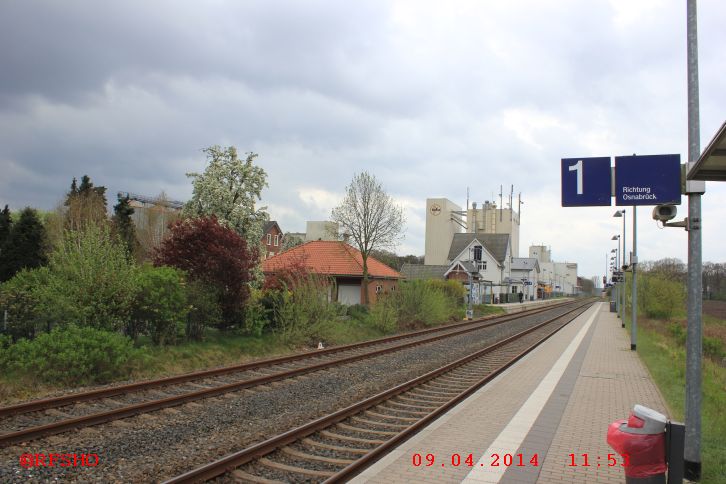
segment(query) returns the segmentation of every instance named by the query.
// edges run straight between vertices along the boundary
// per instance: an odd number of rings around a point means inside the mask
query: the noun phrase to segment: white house
[[[525,300],[533,300],[537,299],[537,289],[539,281],[540,269],[539,263],[537,258],[530,257],[526,258],[522,258],[514,257],[511,263],[511,272],[512,292],[517,293],[522,292]]]
[[[490,302],[494,297],[501,301],[506,299],[511,290],[509,286],[511,250],[511,239],[509,234],[457,233],[453,237],[448,256],[449,269],[445,273],[446,278],[459,280],[469,288],[469,274],[471,274],[473,286],[471,292],[474,303]]]

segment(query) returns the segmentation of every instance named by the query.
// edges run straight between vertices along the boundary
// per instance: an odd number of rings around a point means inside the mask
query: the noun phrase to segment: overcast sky
[[[96,185],[106,185],[113,200],[118,190],[156,196],[163,189],[172,199],[185,200],[192,194],[186,172],[204,170],[203,148],[217,143],[259,153],[258,162],[269,175],[262,202],[284,231],[305,231],[305,220],[326,220],[355,172],[368,170],[407,211],[407,227],[398,253],[424,254],[425,198],[445,197],[465,206],[467,186],[473,201],[493,200],[502,185],[522,194],[521,256],[531,243],[550,245],[555,260],[579,262],[580,276],[603,275],[612,235],[622,231],[622,220],[611,217],[617,208],[561,208],[560,203],[560,158],[572,157],[675,153],[687,158],[686,1],[666,0],[359,1],[62,1],[7,0],[0,2],[0,204],[51,209],[61,200],[73,177],[89,174]],[[703,149],[726,117],[726,1],[699,1],[701,145]],[[726,183],[710,182],[703,200],[703,261],[726,262]],[[682,229],[658,229],[647,206],[638,210],[638,250],[641,261],[674,256],[686,261],[687,235]],[[627,210],[627,241],[632,242],[632,209]],[[678,217],[688,211],[685,196]]]

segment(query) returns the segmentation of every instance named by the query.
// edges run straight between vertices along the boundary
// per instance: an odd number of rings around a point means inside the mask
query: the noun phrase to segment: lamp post
[[[622,266],[626,265],[626,220],[625,215],[626,211],[625,209],[619,210],[614,213],[613,217],[618,218],[623,217],[623,222],[622,245],[623,249]],[[624,317],[626,301],[626,293],[624,285],[623,286],[621,308],[621,322],[623,329],[625,326],[625,321]]]
[[[621,236],[618,234],[612,237],[611,240],[617,240],[618,242],[616,261],[615,267],[617,272],[621,264],[621,260],[620,253],[621,255],[620,246]],[[621,299],[620,295],[622,291],[621,283],[620,285],[618,282],[617,287],[617,305],[616,303],[618,316],[622,319],[622,310]],[[624,252],[623,257],[624,259]]]
[[[616,303],[616,314],[619,318],[619,304],[620,300],[619,295],[620,291],[620,287],[615,279],[617,268],[619,260],[619,249],[612,249],[610,254],[615,254],[611,258],[611,267],[613,286],[613,299]]]

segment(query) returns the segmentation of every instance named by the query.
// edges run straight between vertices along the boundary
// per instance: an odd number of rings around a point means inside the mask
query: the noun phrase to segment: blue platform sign
[[[676,154],[667,154],[665,155],[626,156],[615,157],[615,198],[617,206],[657,205],[666,203],[681,204],[681,178],[680,155]]]
[[[563,207],[586,206],[611,206],[611,174],[610,157],[595,157],[593,158],[567,158],[561,160],[561,181],[562,195],[561,202]]]

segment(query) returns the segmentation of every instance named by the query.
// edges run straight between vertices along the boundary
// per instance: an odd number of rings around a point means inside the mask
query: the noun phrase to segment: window
[[[271,234],[267,234],[267,240],[266,244],[269,245],[271,245],[272,241],[272,236]]]
[[[473,256],[475,261],[481,261],[482,259],[482,246],[474,246],[473,251]]]
[[[485,260],[480,260],[482,261],[478,261],[478,267],[480,271],[486,271],[487,267],[487,261]]]
[[[272,252],[272,251],[268,253],[269,257],[271,257],[275,255],[275,252]]]
[[[380,285],[376,285],[375,291],[377,295],[378,294],[382,291],[382,286]]]
[[[394,292],[396,290],[396,286],[395,285],[391,287],[391,291]]]
[[[279,235],[275,235],[274,238],[274,246],[278,246],[279,244]]]

